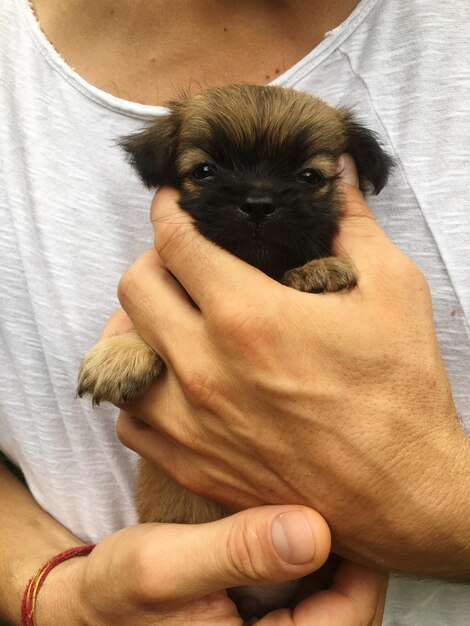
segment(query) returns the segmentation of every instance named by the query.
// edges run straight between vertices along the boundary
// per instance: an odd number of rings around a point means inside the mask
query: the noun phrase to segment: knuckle
[[[258,540],[258,533],[245,522],[241,524],[232,527],[229,539],[227,543],[227,556],[228,562],[235,576],[239,578],[244,584],[252,582],[252,583],[277,582],[273,578],[272,566],[270,567],[269,559],[265,555],[265,551],[260,548]],[[256,541],[252,540],[256,537]]]
[[[219,331],[223,337],[231,341],[238,348],[249,347],[261,342],[267,338],[268,331],[270,326],[266,317],[261,311],[250,306],[243,306],[235,305],[226,305],[219,310],[216,321]]]
[[[160,278],[164,275],[159,258],[155,250],[152,248],[141,254],[137,260],[132,263],[122,275],[118,284],[117,293],[121,305],[125,309],[125,305],[129,305],[141,298],[145,294],[148,284]]]
[[[215,382],[209,374],[200,372],[196,370],[192,369],[187,372],[182,374],[182,382],[187,396],[193,405],[197,407],[205,407],[212,404],[212,401],[216,394]]]
[[[401,286],[405,288],[415,296],[422,296],[424,300],[430,300],[430,290],[428,282],[423,272],[410,258],[403,254],[398,264],[399,279]]]
[[[191,492],[196,495],[204,491],[204,483],[200,479],[200,473],[195,465],[182,458],[178,462],[173,464],[171,470],[174,480],[184,489]],[[195,522],[200,521],[196,519],[196,513],[194,513]],[[185,514],[190,513],[187,510]]]
[[[125,309],[127,305],[132,298],[132,294],[134,293],[135,283],[135,272],[132,265],[131,267],[127,269],[121,277],[118,284],[117,293],[119,301],[123,308]]]
[[[413,261],[405,254],[400,251],[393,260],[395,274],[399,276],[402,281],[405,280],[408,282],[419,280],[422,275],[420,271]]]
[[[428,283],[423,273],[418,267],[406,254],[395,248],[393,252],[387,255],[383,258],[378,266],[382,275],[402,286],[416,291],[428,290]]]
[[[350,217],[373,218],[373,216],[368,206],[365,202],[364,197],[362,193],[359,188],[350,187],[348,190],[348,202],[347,215]]]
[[[126,417],[121,410],[118,418],[116,426],[116,433],[119,440],[124,446],[129,447],[130,439],[130,432],[126,418]]]
[[[374,626],[377,622],[378,602],[375,596],[368,598],[361,598],[360,602],[357,598],[348,597],[348,600],[351,616],[356,616],[358,626]]]
[[[191,233],[194,228],[191,224],[185,223],[178,223],[158,222],[155,227],[154,247],[163,261],[167,262],[176,254],[178,254],[188,243],[187,235]]]
[[[409,276],[412,281],[417,289],[426,293],[429,293],[430,291],[428,282],[424,274],[421,269],[414,264],[412,264],[412,268],[410,270]]]
[[[155,553],[154,544],[145,536],[140,539],[136,544],[130,556],[129,571],[133,574],[131,575],[132,585],[132,592],[133,598],[138,605],[140,603],[144,605],[155,600],[155,581]]]

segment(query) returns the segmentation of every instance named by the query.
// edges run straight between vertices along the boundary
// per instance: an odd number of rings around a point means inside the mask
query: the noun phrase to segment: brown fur
[[[94,346],[87,354],[81,364],[77,391],[80,396],[86,393],[92,394],[93,403],[99,405],[101,401],[108,401],[120,406],[133,399],[143,390],[148,388],[153,381],[157,379],[163,369],[163,363],[160,358],[143,340],[135,330],[126,333],[104,339]]]
[[[200,523],[211,522],[231,514],[219,504],[199,496],[182,487],[165,474],[161,469],[155,466],[145,459],[140,459],[138,479],[136,494],[136,502],[140,522],[183,523]]]
[[[207,91],[176,105],[182,118],[182,124],[179,139],[182,143],[191,143],[195,134],[210,136],[212,131],[211,121],[222,121],[228,135],[241,144],[249,142],[252,137],[251,133],[253,128],[264,128],[267,150],[282,143],[288,138],[302,128],[308,128],[312,149],[315,154],[340,155],[346,146],[347,136],[342,112],[327,105],[320,100],[292,90],[278,87],[261,88],[253,85],[235,85]],[[260,102],[260,89],[264,89],[264,100]],[[224,107],[220,108],[220,97],[222,93]]]
[[[252,128],[262,129],[267,150],[278,146],[291,136],[304,129],[308,134],[312,155],[318,165],[321,161],[332,176],[338,157],[344,152],[350,152],[358,165],[361,187],[365,189],[367,180],[376,194],[384,185],[393,161],[385,154],[378,155],[378,147],[373,135],[358,123],[348,109],[336,109],[307,94],[280,87],[262,87],[254,85],[231,85],[220,88],[214,88],[193,97],[168,103],[169,114],[157,119],[155,124],[151,124],[143,131],[124,140],[121,144],[131,156],[131,162],[138,165],[140,176],[149,187],[164,184],[178,184],[178,180],[188,174],[186,155],[198,145],[203,145],[211,136],[214,121],[221,123],[230,137],[240,145],[248,145],[253,138]],[[166,169],[164,181],[155,174]],[[151,152],[153,158],[141,159]]]
[[[327,257],[320,259],[316,259],[299,268],[292,269],[285,273],[282,282],[287,285],[297,290],[311,293],[332,292],[353,288],[357,282],[357,270],[349,259],[340,257]]]

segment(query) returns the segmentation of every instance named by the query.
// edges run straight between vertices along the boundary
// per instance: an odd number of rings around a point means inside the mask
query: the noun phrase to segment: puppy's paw
[[[344,289],[352,289],[357,283],[357,271],[351,261],[345,258],[332,256],[311,261],[303,266],[288,271],[283,275],[282,283],[300,291],[313,293],[328,292],[335,292]]]
[[[93,404],[99,404],[103,401],[108,401],[117,405],[125,404],[143,393],[160,374],[163,367],[163,363],[159,356],[147,345],[135,330],[130,332],[105,339],[96,344],[88,353],[83,360],[79,372],[77,392],[80,397],[88,393],[92,395]]]

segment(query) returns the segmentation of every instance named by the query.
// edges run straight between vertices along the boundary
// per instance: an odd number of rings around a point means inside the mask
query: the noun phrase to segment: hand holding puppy
[[[375,221],[358,190],[342,182],[346,213],[334,247],[351,257],[359,271],[359,284],[351,293],[305,294],[281,285],[212,244],[196,232],[186,214],[177,207],[174,191],[159,192],[153,206],[156,249],[143,255],[124,276],[120,288],[121,303],[142,336],[164,359],[168,370],[146,395],[132,403],[130,411],[138,420],[122,414],[118,432],[124,443],[160,466],[187,487],[230,506],[242,508],[262,503],[299,502],[313,507],[323,515],[332,529],[334,551],[362,562],[396,570],[468,579],[470,570],[468,547],[469,445],[460,428],[435,337],[430,299],[425,279],[411,261],[392,244]],[[185,291],[200,308],[194,309]]]
[[[290,580],[306,574],[319,567],[329,554],[330,536],[326,524],[318,514],[304,507],[283,507],[276,506],[253,509],[210,524],[194,525],[170,525],[146,524],[121,530],[103,540],[88,557],[72,559],[53,569],[38,597],[36,617],[39,624],[107,626],[173,625],[190,624],[194,626],[242,626],[242,620],[224,590],[228,586],[243,584],[264,584]],[[259,626],[379,626],[382,618],[387,577],[346,561],[337,572],[334,589],[305,599],[294,611],[279,610],[258,621]]]

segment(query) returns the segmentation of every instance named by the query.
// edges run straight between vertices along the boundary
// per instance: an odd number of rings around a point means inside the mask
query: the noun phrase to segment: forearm
[[[456,436],[446,442],[444,436],[433,446],[430,441],[422,440],[421,445],[426,460],[416,464],[421,470],[410,474],[412,478],[407,487],[414,492],[406,505],[406,492],[403,485],[396,487],[403,492],[403,505],[393,509],[388,508],[386,499],[383,506],[385,527],[387,514],[400,526],[404,537],[411,538],[408,555],[403,554],[402,547],[396,537],[390,545],[390,552],[402,553],[402,558],[396,560],[395,572],[455,582],[470,584],[470,444],[456,424]],[[379,539],[377,545],[377,553],[387,542],[384,537],[382,544]],[[410,454],[418,459],[419,449],[409,450]]]
[[[14,625],[19,624],[21,602],[23,593],[28,581],[47,560],[58,553],[82,542],[43,510],[35,501],[28,491],[8,470],[0,461],[0,581],[0,618]]]

